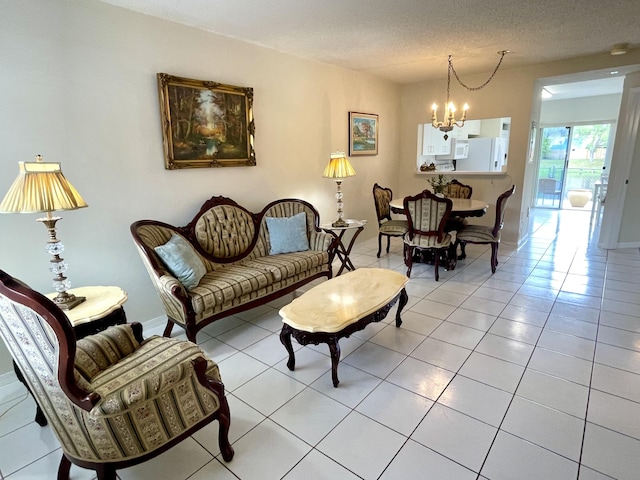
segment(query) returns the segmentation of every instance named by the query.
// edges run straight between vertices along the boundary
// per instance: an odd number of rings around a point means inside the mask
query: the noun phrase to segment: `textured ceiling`
[[[498,50],[512,50],[502,63],[505,68],[607,52],[616,44],[629,43],[631,48],[640,46],[640,0],[538,0],[534,1],[510,0],[450,0],[446,2],[426,0],[100,0],[107,3],[248,42],[300,57],[378,75],[402,84],[446,76],[447,55],[453,55],[454,66],[460,75],[491,71],[499,59]]]

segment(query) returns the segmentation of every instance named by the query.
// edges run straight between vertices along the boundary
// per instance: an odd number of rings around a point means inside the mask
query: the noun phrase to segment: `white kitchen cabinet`
[[[460,128],[460,133],[457,138],[468,138],[471,136],[476,136],[480,135],[482,120],[466,120],[463,127]]]
[[[437,129],[433,128],[431,124],[423,124],[423,136],[422,155],[448,155],[451,151],[451,137],[450,134],[446,140],[444,138],[445,133]]]

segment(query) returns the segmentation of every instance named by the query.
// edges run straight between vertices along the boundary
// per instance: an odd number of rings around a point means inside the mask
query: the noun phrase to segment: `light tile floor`
[[[640,478],[640,253],[636,250],[603,251],[594,246],[587,214],[538,210],[532,217],[533,237],[517,252],[501,246],[499,270],[491,276],[487,248],[468,246],[468,258],[450,272],[442,271],[440,283],[434,281],[431,266],[417,265],[407,289],[410,297],[400,330],[393,325],[394,310],[383,323],[371,325],[341,343],[340,386],[332,388],[327,345],[297,348],[297,371],[289,372],[285,366],[286,352],[277,338],[281,323],[277,311],[289,298],[212,325],[197,336],[202,348],[219,363],[227,389],[232,416],[231,437],[236,454],[231,463],[222,462],[217,445],[216,423],[148,463],[117,472],[120,480],[191,479],[423,479],[636,479]],[[54,479],[61,451],[49,428],[40,428],[33,422],[34,404],[17,382],[0,390],[0,479]],[[357,243],[352,258],[357,267],[379,266],[403,271],[400,241],[394,240],[391,253],[376,259],[376,240]],[[72,479],[93,479],[93,472],[73,467]],[[148,323],[145,334],[160,333],[163,325]]]

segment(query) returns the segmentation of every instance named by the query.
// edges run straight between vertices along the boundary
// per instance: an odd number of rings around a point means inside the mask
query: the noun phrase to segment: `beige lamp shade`
[[[0,213],[27,213],[50,212],[64,210],[72,210],[88,206],[77,191],[66,179],[61,170],[60,163],[46,162],[41,161],[42,157],[38,154],[36,162],[19,162],[19,174],[0,205]]]
[[[344,152],[336,152],[331,154],[330,161],[323,173],[323,178],[341,179],[353,176],[356,174],[353,168],[347,159]]]

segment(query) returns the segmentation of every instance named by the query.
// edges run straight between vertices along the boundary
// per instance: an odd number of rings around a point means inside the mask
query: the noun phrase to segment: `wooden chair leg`
[[[70,469],[71,467],[71,463],[67,457],[63,453],[58,469],[57,480],[69,480]]]
[[[410,247],[405,244],[404,249],[404,257],[405,265],[408,267],[406,276],[410,278],[411,271],[412,269],[413,253],[414,247]]]
[[[105,464],[100,466],[100,467],[96,469],[97,475],[97,480],[116,480],[116,471],[110,464]]]
[[[218,441],[223,459],[227,462],[231,461],[234,455],[234,451],[228,439],[228,435],[230,424],[230,415],[228,403],[226,397],[220,397],[220,405],[218,414],[219,430]]]
[[[206,371],[207,363],[204,357],[197,357],[192,361],[196,375],[201,385],[202,385],[214,392],[218,398],[220,404],[216,416],[219,423],[219,431],[218,440],[223,459],[230,462],[234,455],[234,451],[228,439],[228,434],[230,423],[230,415],[228,403],[224,391],[224,385],[219,381],[213,379],[206,376]]]
[[[492,273],[495,273],[498,262],[497,257],[498,247],[498,243],[492,243],[491,246],[492,250],[491,261],[491,265]]]
[[[390,242],[391,236],[387,236],[387,243],[386,252],[388,255],[390,248]]]
[[[163,336],[165,337],[169,337],[171,334],[174,324],[170,319],[169,321],[168,319],[167,324],[163,332]]]
[[[381,258],[380,257],[382,246],[382,234],[379,233],[378,238],[378,247],[377,258]]]
[[[435,276],[435,280],[438,281],[439,279],[439,251],[437,250],[433,250],[434,256],[434,262]]]
[[[460,242],[460,250],[461,252],[459,257],[457,258],[461,260],[466,258],[466,251],[465,253],[466,242]]]

